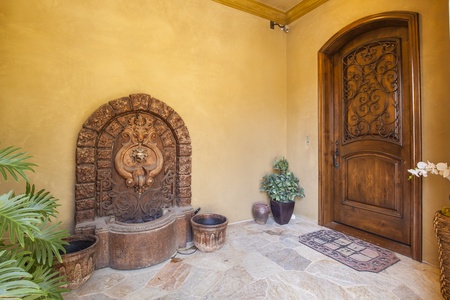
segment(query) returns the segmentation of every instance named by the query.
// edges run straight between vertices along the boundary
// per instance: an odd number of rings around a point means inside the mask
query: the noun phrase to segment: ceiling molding
[[[285,24],[286,20],[286,14],[282,11],[269,6],[258,2],[253,0],[212,0],[225,5],[248,13],[270,20],[283,24]]]
[[[286,12],[277,9],[254,0],[211,0],[221,4],[246,12],[263,18],[269,20],[285,25],[293,22],[299,18],[304,15],[328,1],[329,0],[304,0]]]
[[[329,0],[303,0],[303,1],[286,12],[286,23],[289,24],[293,22],[304,15],[318,7],[328,1]]]

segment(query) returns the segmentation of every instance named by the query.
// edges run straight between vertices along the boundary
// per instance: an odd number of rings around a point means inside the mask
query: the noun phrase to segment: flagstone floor
[[[148,268],[129,271],[121,271],[108,268],[96,270],[90,280],[80,287],[64,295],[64,299],[93,299],[97,300],[116,299],[168,299],[199,300],[226,299],[357,299],[442,299],[439,290],[439,268],[396,254],[402,260],[379,273],[358,272],[298,242],[298,236],[324,228],[307,219],[297,218],[282,226],[277,224],[270,217],[266,225],[260,225],[252,221],[230,224],[227,229],[226,242],[222,248],[212,253],[203,253],[199,251],[189,254],[192,250],[180,250],[173,259]]]

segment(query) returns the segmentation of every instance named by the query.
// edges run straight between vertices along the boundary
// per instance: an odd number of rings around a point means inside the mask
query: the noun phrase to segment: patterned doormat
[[[377,273],[394,264],[400,260],[393,252],[356,238],[333,230],[319,230],[299,237],[299,241],[303,244],[352,268],[358,271],[363,271]]]

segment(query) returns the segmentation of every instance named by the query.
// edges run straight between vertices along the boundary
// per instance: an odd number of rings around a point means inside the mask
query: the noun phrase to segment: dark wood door
[[[371,26],[354,34],[351,39],[347,37],[345,42],[328,56],[330,76],[328,82],[330,90],[327,117],[323,125],[329,133],[328,139],[332,142],[328,145],[332,160],[332,167],[328,167],[327,181],[330,183],[329,194],[328,220],[323,225],[361,237],[409,256],[413,256],[411,249],[414,237],[414,223],[419,216],[415,216],[414,191],[408,179],[408,170],[413,164],[417,150],[414,146],[415,133],[414,110],[414,82],[412,64],[413,58],[410,49],[410,32],[407,26],[386,23],[381,27]]]
[[[405,44],[407,40],[407,28],[386,27],[362,35],[345,45],[333,58],[336,93],[334,98],[335,118],[334,124],[335,150],[339,152],[334,170],[334,205],[336,222],[353,227],[403,243],[410,244],[410,220],[411,210],[409,190],[405,182],[408,173],[404,162],[410,161],[411,157],[410,149],[411,131],[410,117],[412,108],[405,99],[409,99],[408,60]]]

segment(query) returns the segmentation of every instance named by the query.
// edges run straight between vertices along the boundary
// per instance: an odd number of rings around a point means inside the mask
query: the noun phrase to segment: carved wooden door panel
[[[402,41],[407,40],[407,30],[403,28],[383,28],[363,35],[348,44],[334,56],[335,84],[337,84],[334,105],[336,112],[334,132],[336,142],[334,150],[339,152],[336,156],[334,193],[335,197],[334,209],[336,222],[353,227],[403,243],[410,244],[410,223],[411,209],[409,191],[406,187],[407,173],[404,163],[410,160],[410,138],[411,127],[410,123],[411,107],[402,100],[410,98],[408,83],[404,78],[408,74],[407,53]]]
[[[410,32],[407,26],[391,26],[387,23],[379,28],[372,26],[365,31],[359,31],[328,56],[329,62],[327,67],[331,74],[328,83],[332,85],[326,114],[328,119],[322,125],[329,134],[327,138],[328,145],[322,144],[322,153],[326,154],[328,163],[332,162],[332,167],[327,167],[328,172],[326,180],[331,186],[321,191],[329,196],[329,205],[322,214],[321,223],[326,226],[347,232],[409,256],[414,256],[411,246],[418,238],[413,225],[418,219],[415,202],[417,189],[414,189],[408,179],[407,169],[414,164],[417,148],[414,142],[416,131],[414,120],[415,113],[412,64],[413,58],[410,49]]]

